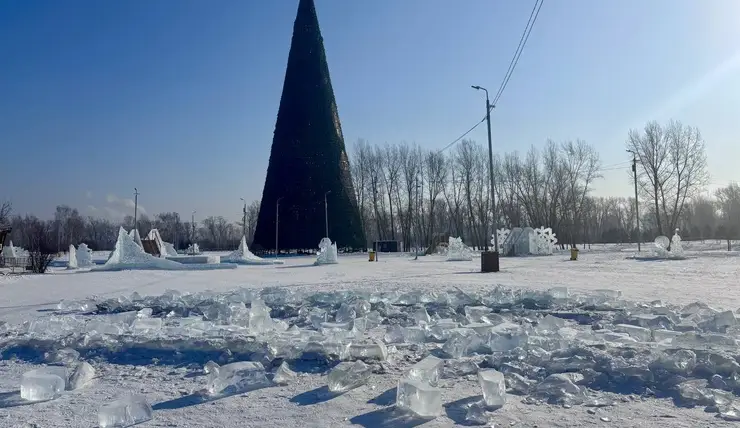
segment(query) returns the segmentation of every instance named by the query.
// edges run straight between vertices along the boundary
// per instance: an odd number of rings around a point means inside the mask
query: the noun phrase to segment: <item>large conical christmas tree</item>
[[[340,247],[365,248],[366,244],[350,173],[350,169],[316,12],[313,0],[300,0],[291,45],[258,220],[253,245],[255,249],[274,250],[276,243],[276,210],[279,202],[279,231],[278,248],[283,249],[315,249],[325,234],[325,215],[324,196],[327,192],[329,236]]]

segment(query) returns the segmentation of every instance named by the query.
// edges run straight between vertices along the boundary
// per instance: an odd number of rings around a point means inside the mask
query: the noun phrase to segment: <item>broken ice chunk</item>
[[[219,364],[218,364],[213,361],[209,360],[204,366],[204,373],[209,374],[213,374],[217,375],[220,368]]]
[[[352,343],[349,348],[350,357],[361,359],[372,359],[381,361],[385,361],[387,358],[388,351],[386,346],[382,342],[378,341],[377,342],[364,344],[360,343]]]
[[[396,405],[398,408],[408,410],[422,417],[426,418],[439,416],[442,412],[441,390],[426,383],[416,380],[405,378],[400,378],[397,388],[397,396]]]
[[[290,369],[286,362],[283,362],[279,367],[275,373],[273,377],[273,382],[280,385],[286,385],[295,381],[297,377],[296,373]]]
[[[221,366],[217,371],[210,375],[210,380],[207,387],[208,394],[213,395],[231,395],[246,392],[271,385],[266,376],[265,370],[262,364],[258,362],[237,362]]]
[[[566,287],[555,287],[548,290],[548,293],[553,299],[558,300],[567,300],[569,297],[569,289]]]
[[[137,318],[132,325],[133,330],[135,334],[150,334],[155,333],[161,330],[163,322],[161,318]]]
[[[486,406],[493,407],[498,407],[503,406],[506,402],[506,388],[504,374],[494,369],[489,370],[480,370],[478,373],[478,380],[483,392],[483,396]]]
[[[428,324],[431,322],[431,318],[427,311],[425,307],[421,307],[414,312],[413,317],[418,324]]]
[[[342,303],[337,311],[335,318],[335,322],[340,323],[350,322],[356,318],[357,314],[355,309],[353,306],[346,303]]]
[[[68,348],[61,349],[45,353],[45,361],[48,363],[57,363],[67,365],[71,365],[77,361],[80,357],[80,353],[74,349]]]
[[[93,367],[88,363],[83,361],[78,364],[69,381],[69,389],[74,390],[82,387],[91,381],[95,376],[95,371]]]
[[[328,387],[329,391],[337,393],[342,393],[360,386],[366,383],[371,372],[371,368],[361,361],[355,361],[354,363],[350,362],[343,362],[337,365],[328,375]]]
[[[632,325],[622,324],[615,325],[615,330],[619,332],[623,332],[629,334],[629,336],[642,342],[650,342],[652,338],[652,331],[647,328]]]
[[[468,407],[465,418],[466,422],[472,425],[485,425],[489,423],[489,417],[486,412],[485,403],[479,401],[474,403],[473,403]]]
[[[266,332],[272,328],[272,320],[270,316],[270,310],[261,299],[255,298],[251,303],[251,307],[249,313],[249,328],[253,331],[259,333]]]
[[[101,407],[98,412],[99,428],[120,428],[132,426],[152,419],[152,409],[144,396],[138,395],[129,395],[114,401]]]
[[[22,399],[30,401],[42,401],[51,400],[58,397],[65,389],[66,380],[55,374],[39,369],[28,371],[22,375],[20,393]]]
[[[536,395],[546,397],[551,402],[566,404],[576,404],[583,401],[585,394],[584,390],[573,382],[577,373],[557,373],[549,376],[542,382],[536,386]]]
[[[465,315],[469,322],[474,323],[481,322],[481,317],[492,312],[492,308],[485,306],[466,306],[464,309]]]
[[[429,355],[411,367],[407,372],[406,377],[410,379],[426,383],[432,386],[437,386],[441,371],[444,361],[441,359],[432,355]]]

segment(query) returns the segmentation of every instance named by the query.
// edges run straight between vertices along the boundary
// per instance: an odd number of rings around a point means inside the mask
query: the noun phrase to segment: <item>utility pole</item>
[[[637,173],[637,165],[636,152],[632,150],[628,149],[627,152],[632,153],[633,157],[632,169],[633,173],[634,184],[635,200],[636,220],[637,232],[637,236],[638,252],[641,252],[641,235],[640,226],[639,205],[638,196]]]
[[[194,210],[191,215],[191,243],[193,256],[195,253],[195,225],[194,216],[196,212],[195,210]]]
[[[243,235],[245,238],[246,240],[246,214],[247,216],[246,202],[244,198],[240,198],[243,203]]]
[[[488,256],[496,260],[491,260],[492,266],[492,272],[499,272],[499,264],[498,241],[497,230],[498,230],[495,193],[495,183],[493,166],[493,162],[491,130],[490,112],[493,107],[490,103],[488,89],[478,86],[472,86],[473,89],[486,91],[486,115],[489,157],[489,163],[490,195],[492,207],[492,218],[494,248],[492,252],[485,251],[491,255]],[[487,251],[489,239],[488,238],[487,236],[484,243]]]
[[[329,238],[329,232],[328,213],[328,206],[327,195],[331,193],[331,191],[327,191],[324,195],[325,211],[325,236]]]
[[[137,216],[138,206],[138,199],[139,193],[136,187],[134,188],[135,192],[134,194],[135,196],[135,203],[134,222],[134,228],[137,232],[134,233],[138,233],[138,220]]]
[[[284,199],[282,197],[281,197],[277,199],[276,204],[276,222],[275,227],[276,225],[275,234],[275,245],[276,259],[277,259],[279,252],[278,240],[279,234],[279,210],[280,200]]]

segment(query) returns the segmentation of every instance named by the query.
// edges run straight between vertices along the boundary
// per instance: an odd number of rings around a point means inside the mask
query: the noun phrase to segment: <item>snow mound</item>
[[[260,265],[283,264],[284,262],[277,260],[269,260],[261,258],[253,254],[249,249],[246,242],[246,238],[243,236],[241,240],[239,248],[228,255],[221,257],[221,261],[225,263],[233,263],[247,265]]]
[[[464,244],[461,237],[449,237],[448,244],[447,256],[446,261],[472,261],[472,251],[468,246]]]
[[[138,246],[143,249],[143,245],[141,241],[141,237],[139,233],[138,229],[132,229],[129,233],[129,235]]]
[[[68,269],[76,269],[79,267],[76,253],[76,249],[74,245],[70,244],[69,249],[69,254]]]
[[[85,243],[81,243],[78,247],[76,253],[77,264],[79,268],[88,268],[94,266],[93,258],[92,255],[92,251]]]
[[[103,265],[94,269],[100,271],[130,269],[141,270],[181,270],[185,269],[184,265],[173,261],[158,258],[146,253],[122,227],[119,231],[119,236],[113,252],[107,262]]]
[[[172,244],[166,242],[162,239],[158,229],[152,229],[147,236],[147,239],[156,241],[159,249],[160,249],[160,257],[173,257],[178,255]]]
[[[336,243],[331,242],[330,238],[326,237],[320,241],[319,246],[319,250],[317,258],[313,265],[338,264],[338,253]]]

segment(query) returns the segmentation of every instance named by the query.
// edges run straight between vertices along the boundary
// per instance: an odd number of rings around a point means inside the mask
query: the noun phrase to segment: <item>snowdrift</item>
[[[239,248],[228,255],[221,257],[221,263],[232,263],[244,265],[263,265],[282,264],[285,262],[278,260],[270,260],[261,258],[253,254],[249,249],[246,243],[246,238],[243,236],[241,240]]]

